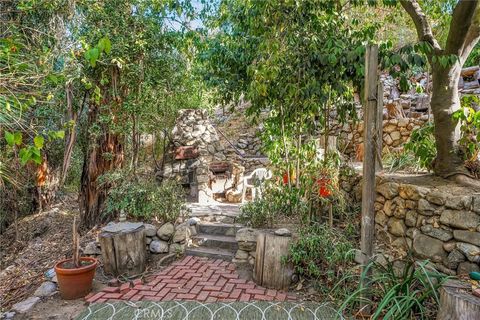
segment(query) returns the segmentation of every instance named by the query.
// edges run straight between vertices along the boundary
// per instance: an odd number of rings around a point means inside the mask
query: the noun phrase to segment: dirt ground
[[[0,311],[4,312],[9,310],[12,305],[31,296],[41,283],[46,280],[44,273],[55,265],[56,261],[72,256],[72,227],[74,215],[78,217],[79,213],[75,196],[67,195],[61,199],[47,211],[29,216],[19,220],[16,228],[12,224],[0,237]],[[96,229],[81,236],[81,246],[90,241],[94,240],[96,235]],[[38,304],[39,309],[46,303],[45,310],[57,298],[53,297],[44,303]],[[67,303],[69,309],[70,303]],[[43,319],[51,319],[47,317]]]
[[[39,302],[28,312],[24,314],[17,314],[13,320],[74,320],[87,306],[83,298],[74,300],[62,300],[58,292],[53,296],[48,298],[44,298]],[[93,291],[98,291],[105,285],[95,281]]]

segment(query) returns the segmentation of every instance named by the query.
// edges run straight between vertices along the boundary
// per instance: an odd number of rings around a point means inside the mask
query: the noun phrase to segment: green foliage
[[[405,262],[399,262],[403,266],[403,270],[396,269],[394,262],[389,262],[384,266],[374,261],[368,265],[360,276],[365,282],[365,287],[360,287],[347,298],[339,309],[342,311],[348,310],[353,313],[355,309],[361,302],[371,307],[373,311],[372,320],[381,319],[387,320],[402,319],[425,319],[434,317],[435,308],[439,302],[438,290],[447,278],[430,266],[428,261],[420,262],[416,262],[412,259]],[[336,286],[342,286],[353,281],[357,282],[359,279],[353,279],[349,277],[341,280]],[[372,295],[372,300],[367,300],[362,297],[367,291]],[[369,280],[367,274],[370,270],[373,274]]]
[[[474,111],[473,106],[480,104],[480,99],[478,96],[470,95],[466,95],[462,97],[461,104],[461,108],[455,112],[452,116],[454,120],[460,123],[461,136],[458,144],[463,148],[463,152],[467,160],[468,159],[475,159],[478,155],[480,148],[479,144],[480,138],[480,111]]]
[[[93,69],[96,65],[96,62],[101,58],[104,53],[108,55],[110,53],[111,49],[111,43],[108,37],[102,37],[98,42],[96,46],[85,51],[84,56],[84,57],[90,64]]]
[[[326,226],[325,224],[314,224],[314,225],[302,228],[297,239],[292,244],[289,249],[289,256],[288,261],[292,263],[296,272],[300,275],[315,279],[322,278],[328,281],[331,281],[342,274],[349,262],[353,261],[353,252],[354,245],[340,230]]]
[[[218,10],[208,22],[210,27],[218,28],[218,32],[208,36],[200,59],[205,80],[216,90],[216,95],[221,102],[235,102],[242,94],[252,103],[247,113],[254,120],[264,123],[263,137],[266,153],[272,161],[286,164],[288,172],[295,167],[303,168],[311,161],[312,147],[315,143],[309,137],[318,135],[320,131],[328,131],[330,116],[334,111],[338,120],[342,121],[355,116],[353,92],[362,82],[364,63],[365,42],[371,40],[378,25],[374,23],[360,23],[348,19],[348,15],[333,1],[314,0],[302,1],[253,1],[225,0],[220,2]]]
[[[391,173],[399,171],[408,171],[406,172],[414,171],[418,171],[420,168],[417,160],[412,152],[404,150],[398,152],[392,151],[383,156],[382,163],[384,170],[385,170]]]
[[[271,203],[265,198],[257,199],[253,201],[246,204],[241,207],[241,213],[238,218],[238,222],[254,228],[267,227],[271,227],[273,223],[276,216],[278,216],[277,212],[273,211]]]
[[[472,52],[469,56],[465,62],[464,66],[467,67],[480,65],[480,44],[477,43],[477,44],[472,51]]]
[[[408,143],[406,143],[404,147],[406,151],[412,152],[419,166],[428,170],[431,170],[433,167],[433,162],[436,156],[436,152],[435,139],[433,134],[434,132],[434,128],[433,123],[429,122],[422,127],[417,129],[413,131],[411,135]]]
[[[185,201],[185,193],[182,187],[173,181],[165,181],[160,185],[154,181],[147,179],[143,180],[139,180],[126,176],[121,172],[116,172],[102,177],[102,183],[113,184],[105,206],[104,214],[111,216],[116,215],[123,211],[128,215],[135,218],[148,220],[153,218],[158,221],[167,222],[175,222],[182,212],[186,210]]]
[[[288,216],[305,217],[309,210],[309,206],[303,197],[302,190],[295,188],[289,188],[286,186],[277,186],[273,184],[269,184],[262,192],[262,198],[257,198],[253,201],[247,203],[241,207],[241,213],[238,219],[239,222],[255,228],[262,227],[272,227],[275,219]]]

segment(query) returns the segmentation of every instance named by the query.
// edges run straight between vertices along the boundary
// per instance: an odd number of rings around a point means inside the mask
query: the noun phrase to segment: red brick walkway
[[[107,287],[98,293],[87,296],[86,301],[91,303],[96,302],[116,301],[121,300],[138,301],[142,300],[151,301],[191,300],[205,302],[211,302],[224,301],[228,302],[237,301],[291,301],[296,300],[295,295],[258,286],[252,281],[241,280],[235,269],[235,264],[218,259],[216,260],[187,256],[151,277],[147,283],[143,284],[141,280],[135,280],[130,283],[125,283],[118,287]]]

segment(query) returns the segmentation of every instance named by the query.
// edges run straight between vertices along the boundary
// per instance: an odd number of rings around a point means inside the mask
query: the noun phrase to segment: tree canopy
[[[401,88],[407,90],[412,73],[425,70],[433,75],[432,110],[434,115],[437,157],[434,168],[438,174],[447,177],[465,173],[461,151],[458,147],[458,125],[451,115],[460,108],[457,88],[459,72],[463,65],[478,64],[479,12],[477,1],[433,0],[333,1],[316,0],[257,1],[223,0],[214,2],[179,0],[109,0],[100,2],[87,0],[10,0],[2,2],[0,53],[0,110],[1,142],[0,173],[2,183],[22,188],[27,200],[36,189],[35,206],[42,207],[57,189],[75,179],[80,186],[84,207],[94,211],[86,224],[95,223],[108,192],[108,184],[99,184],[98,178],[120,168],[129,167],[136,175],[141,135],[163,137],[172,125],[178,108],[214,108],[217,104],[234,107],[241,98],[251,103],[247,113],[254,122],[262,122],[265,150],[274,163],[285,166],[286,171],[315,162],[314,148],[320,136],[328,135],[331,121],[345,122],[356,118],[355,94],[362,94],[365,43],[377,42],[381,49],[381,67],[400,79]],[[4,206],[14,206],[14,194],[2,200]]]

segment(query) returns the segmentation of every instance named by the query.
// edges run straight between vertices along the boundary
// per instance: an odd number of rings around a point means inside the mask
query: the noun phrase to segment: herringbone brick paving
[[[239,278],[235,264],[220,259],[214,260],[206,258],[188,256],[174,263],[165,269],[154,275],[145,283],[140,280],[135,280],[129,283],[125,283],[118,287],[106,287],[100,292],[86,296],[86,301],[91,303],[123,300],[134,301],[165,301],[188,300],[204,302],[212,302],[223,301],[227,302],[240,301],[293,301],[297,299],[295,295],[271,289],[267,289],[257,285],[252,281]]]

